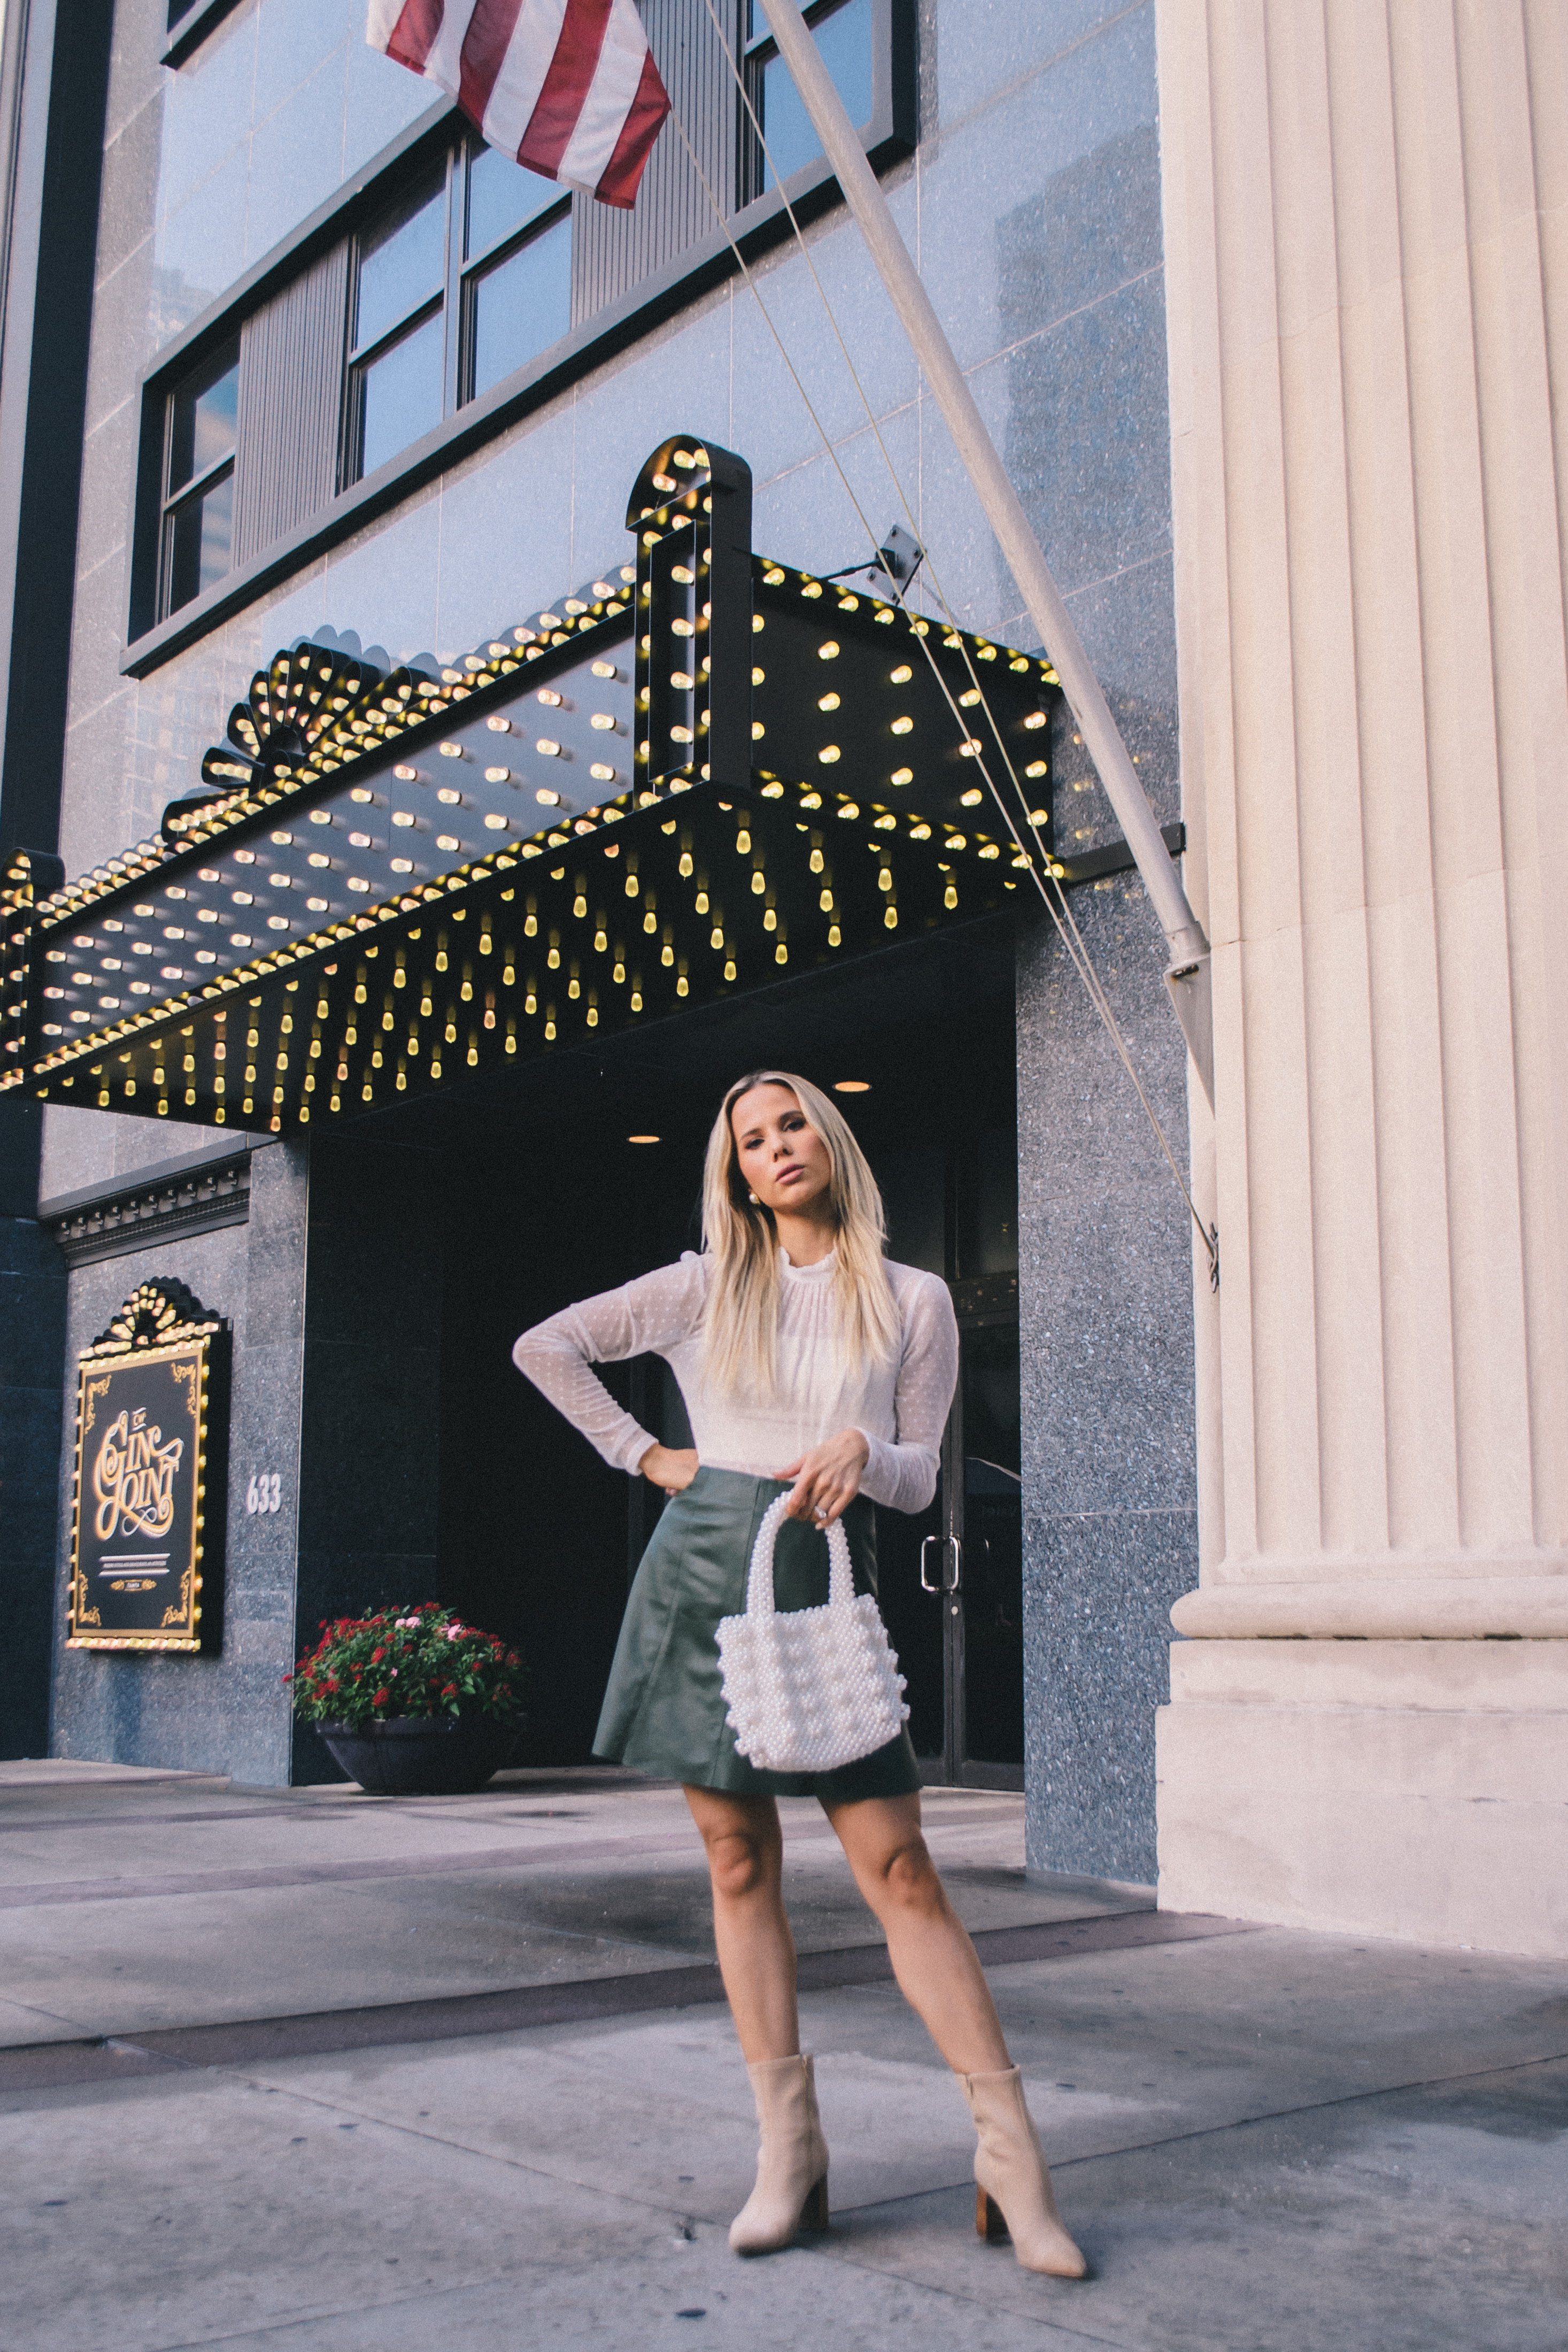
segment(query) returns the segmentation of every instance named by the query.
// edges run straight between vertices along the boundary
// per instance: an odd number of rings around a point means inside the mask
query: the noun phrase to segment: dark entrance
[[[919,1519],[879,1512],[883,1606],[909,1684],[913,1732],[929,1780],[1021,1787],[1023,1749],[1012,925],[1004,919],[870,960],[830,985],[808,981],[584,1054],[557,1055],[455,1118],[455,1103],[441,1107],[445,1210],[441,1418],[441,1597],[518,1644],[532,1662],[527,1762],[586,1761],[630,1579],[661,1506],[655,1492],[609,1469],[509,1366],[517,1331],[559,1307],[697,1247],[701,1156],[718,1097],[748,1066],[795,1066],[830,1088],[849,1078],[869,1090],[836,1095],[884,1188],[892,1255],[940,1274],[951,1284],[963,1333],[963,1368],[936,1504]],[[606,1381],[665,1443],[686,1441],[678,1391],[661,1361],[605,1368]]]

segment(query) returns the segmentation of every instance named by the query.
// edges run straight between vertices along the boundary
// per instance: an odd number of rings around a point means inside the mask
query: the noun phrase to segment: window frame
[[[199,593],[177,607],[170,607],[175,520],[182,509],[235,476],[238,453],[237,415],[235,441],[225,453],[189,477],[178,488],[170,488],[176,401],[181,388],[208,358],[220,355],[225,346],[220,341],[203,354],[203,362],[191,366],[171,388],[163,402],[163,431],[160,481],[161,495],[158,536],[157,609],[162,620],[169,622],[201,600]],[[234,344],[235,374],[239,368],[239,339],[237,331],[226,340]],[[231,500],[231,551],[234,526]]]
[[[209,36],[239,5],[239,0],[167,0],[165,42],[159,62],[167,68],[178,69],[204,42]]]
[[[745,205],[765,194],[761,183],[766,163],[747,108],[737,90],[738,135],[737,143],[737,202]],[[760,100],[760,89],[766,66],[779,57],[777,42],[763,18],[760,29],[740,37],[740,66],[747,99],[766,130],[765,110]],[[817,26],[852,4],[854,0],[802,0],[801,14],[808,30],[814,35]],[[873,0],[873,115],[877,93],[877,12]],[[794,179],[812,168],[809,163],[782,183],[785,191],[792,189]],[[742,10],[749,13],[748,0],[741,0]],[[758,0],[755,14],[762,16]]]
[[[462,233],[448,239],[456,255],[452,268],[458,327],[456,360],[456,397],[450,414],[455,414],[482,396],[475,389],[477,358],[477,312],[482,280],[499,269],[529,245],[540,241],[571,218],[571,191],[563,188],[556,201],[544,205],[522,225],[502,234],[472,257],[466,253],[469,199],[468,176],[474,156],[484,148],[476,135],[468,141],[465,154]],[[569,316],[568,335],[572,331]]]
[[[389,205],[384,204],[366,217],[352,238],[349,263],[350,312],[345,325],[344,392],[340,404],[338,484],[340,495],[363,478],[362,461],[365,372],[439,312],[443,321],[442,423],[454,413],[454,393],[458,357],[454,348],[453,268],[454,229],[454,182],[464,181],[465,200],[466,147],[459,139],[448,146],[440,196],[444,208],[443,269],[436,289],[414,299],[403,313],[367,343],[357,343],[360,277],[367,235],[373,232]],[[411,174],[408,184],[417,184],[417,174]]]
[[[345,494],[367,478],[362,464],[365,371],[440,311],[444,330],[442,425],[474,402],[480,281],[570,218],[571,193],[564,188],[520,224],[505,230],[474,256],[466,255],[472,165],[486,145],[476,131],[450,141],[441,200],[444,205],[443,275],[437,289],[414,300],[400,317],[370,341],[360,345],[350,340],[357,328],[358,278],[365,236],[375,228],[386,204],[367,216],[353,239],[350,259],[350,321],[346,336],[345,390],[340,420],[339,491]],[[383,462],[395,466],[402,452]]]
[[[487,392],[444,414],[440,424],[372,473],[340,486],[337,497],[200,596],[161,621],[156,611],[165,416],[169,393],[203,359],[242,330],[246,320],[331,248],[359,236],[416,174],[461,142],[469,126],[455,105],[443,98],[431,107],[155,356],[140,379],[141,434],[131,496],[130,593],[121,675],[142,677],[357,532],[736,275],[730,236],[749,264],[791,236],[787,205],[804,225],[842,202],[831,168],[819,156],[782,184],[738,206],[724,230],[716,226]],[[915,0],[873,0],[873,113],[862,136],[873,168],[884,173],[913,153],[919,133]],[[552,207],[516,233],[519,243],[555,223]],[[342,414],[347,408],[348,322],[345,319]],[[478,257],[492,265],[500,244]]]

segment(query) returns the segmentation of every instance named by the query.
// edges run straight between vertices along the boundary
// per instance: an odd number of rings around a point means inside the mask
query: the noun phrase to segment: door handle
[[[953,1558],[953,1571],[950,1579],[945,1583],[944,1590],[950,1593],[956,1593],[961,1587],[963,1545],[961,1539],[956,1536],[946,1539],[951,1544]]]
[[[926,1560],[928,1550],[932,1545],[943,1545],[946,1539],[937,1535],[932,1535],[923,1539],[920,1550],[920,1579],[922,1590],[929,1594],[935,1595],[946,1588],[929,1581],[926,1571]]]

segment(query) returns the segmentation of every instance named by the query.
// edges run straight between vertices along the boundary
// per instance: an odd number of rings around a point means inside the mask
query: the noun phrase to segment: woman
[[[762,2141],[755,2189],[729,2231],[732,2248],[751,2254],[788,2246],[799,2228],[827,2226],[827,2161],[810,2058],[800,2054],[794,1946],[782,1900],[778,1795],[815,1794],[841,1840],[860,1889],[884,1930],[896,1980],[960,2080],[977,2125],[977,2225],[993,2235],[1004,2217],[1020,2264],[1061,2277],[1082,2277],[1085,2263],[1057,2215],[1046,2165],[977,1954],[943,1890],[921,1834],[918,1772],[907,1730],[870,1756],[827,1774],[766,1774],[737,1753],[722,1696],[715,1628],[743,1607],[749,1557],[761,1518],[784,1485],[791,1491],[774,1553],[778,1608],[818,1606],[827,1599],[827,1549],[820,1531],[842,1517],[860,1591],[875,1591],[873,1503],[916,1512],[931,1502],[957,1366],[957,1331],[946,1286],[933,1276],[884,1260],[883,1205],[865,1158],[833,1103],[803,1078],[764,1070],[730,1087],[708,1141],[704,1181],[704,1252],[563,1311],[519,1338],[514,1360],[612,1465],[645,1476],[672,1496],[642,1561],[629,1601],[595,1741],[595,1753],[682,1784],[708,1854],[718,1962],[754,2090]],[[686,1403],[695,1450],[663,1447],[615,1404],[590,1367],[651,1350],[672,1364]]]

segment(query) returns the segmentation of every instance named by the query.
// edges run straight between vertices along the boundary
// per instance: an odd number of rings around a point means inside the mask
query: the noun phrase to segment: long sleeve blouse
[[[909,1513],[925,1508],[935,1494],[942,1434],[957,1379],[958,1339],[950,1294],[938,1276],[889,1261],[884,1264],[901,1324],[898,1360],[852,1370],[842,1360],[833,1286],[834,1254],[811,1266],[795,1267],[781,1249],[775,1393],[771,1399],[711,1394],[703,1388],[701,1327],[710,1261],[688,1252],[676,1263],[564,1309],[520,1336],[513,1350],[515,1362],[612,1465],[633,1474],[654,1438],[613,1400],[591,1367],[653,1351],[670,1364],[682,1391],[701,1465],[767,1477],[846,1426],[860,1430],[870,1449],[860,1489],[873,1501]]]

